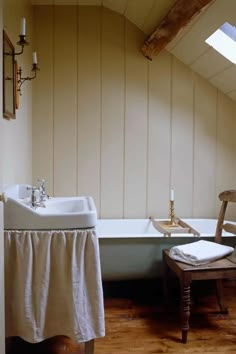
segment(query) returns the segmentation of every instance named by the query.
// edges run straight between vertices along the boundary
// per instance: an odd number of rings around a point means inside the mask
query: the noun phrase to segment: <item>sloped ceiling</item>
[[[226,59],[205,43],[205,39],[207,38],[226,21],[234,25],[236,24],[236,0],[215,0],[202,12],[197,16],[182,30],[177,35],[168,45],[166,49],[181,61],[191,68],[194,71],[198,73],[231,98],[236,101],[236,66]],[[119,13],[124,16],[144,32],[147,36],[151,34],[176,1],[174,0],[32,0],[32,5],[84,5],[103,6]]]

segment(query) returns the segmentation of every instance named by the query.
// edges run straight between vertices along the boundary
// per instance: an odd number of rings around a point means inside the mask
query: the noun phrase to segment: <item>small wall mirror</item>
[[[3,117],[10,119],[11,118],[15,118],[15,92],[16,82],[15,74],[14,51],[14,47],[7,35],[5,31],[3,31]]]

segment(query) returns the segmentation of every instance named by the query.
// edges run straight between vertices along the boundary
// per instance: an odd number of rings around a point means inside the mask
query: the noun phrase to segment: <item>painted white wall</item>
[[[236,143],[233,135],[236,130],[235,103],[164,50],[151,62],[142,56],[140,49],[144,39],[143,33],[121,16],[102,7],[50,6],[35,6],[34,11],[35,40],[40,56],[41,75],[34,83],[33,109],[33,179],[43,177],[47,179],[50,194],[58,196],[83,194],[93,196],[101,218],[143,218],[151,215],[157,217],[169,217],[169,190],[174,187],[176,200],[176,214],[181,217],[216,217],[218,210],[217,194],[224,189],[235,188],[236,167],[235,163]]]
[[[26,82],[22,87],[22,96],[20,96],[20,101],[19,108],[16,112],[16,119],[6,120],[8,119],[1,119],[2,141],[2,148],[0,151],[0,158],[2,161],[2,178],[3,186],[16,183],[31,183],[32,177],[32,82]],[[20,32],[20,25],[21,17],[26,17],[26,30],[27,39],[31,45],[25,47],[25,51],[22,55],[16,56],[17,64],[22,67],[24,76],[28,76],[31,75],[32,62],[32,52],[34,48],[32,46],[32,8],[29,3],[29,0],[3,0],[3,27],[15,47],[16,51],[20,51],[20,47],[16,44],[19,39],[18,36]]]

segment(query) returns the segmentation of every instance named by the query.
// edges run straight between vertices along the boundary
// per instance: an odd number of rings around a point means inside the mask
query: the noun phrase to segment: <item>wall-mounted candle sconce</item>
[[[31,70],[33,74],[30,76],[23,77],[21,66],[17,71],[17,83],[18,85],[17,90],[21,96],[21,87],[25,81],[31,80],[37,77],[37,71],[39,71],[40,70],[38,66],[37,59],[37,54],[34,50],[33,55],[33,65]],[[26,41],[26,19],[23,17],[21,20],[21,29],[20,36],[19,34],[20,40],[16,43],[21,46],[21,51],[19,52],[15,52],[14,55],[20,55],[23,53],[24,49],[25,46],[30,44]]]
[[[19,92],[21,96],[21,87],[24,82],[28,80],[32,80],[32,79],[36,78],[37,74],[37,70],[38,71],[40,70],[37,64],[37,53],[35,52],[33,52],[33,63],[31,71],[33,72],[32,76],[23,77],[22,74],[22,70],[20,66],[17,72],[17,77],[18,87],[17,89]]]
[[[32,76],[23,76],[22,68],[21,67],[17,68],[17,65],[14,66],[13,74],[14,78],[11,79],[16,81],[15,82],[16,89],[19,93],[21,96],[21,88],[24,82],[36,78],[37,74],[37,70],[38,72],[40,70],[38,66],[37,59],[37,54],[34,50],[33,55],[33,59],[32,72]],[[14,46],[12,51],[5,51],[4,54],[4,60],[8,55],[12,56],[13,63],[15,63],[15,57],[20,55],[23,54],[25,45],[26,46],[30,44],[26,41],[26,19],[23,17],[21,20],[21,29],[19,37],[21,39],[16,43],[21,46],[21,50],[19,52],[15,51],[15,50]],[[9,76],[8,78],[7,76],[6,80],[10,80]],[[9,38],[8,41],[10,42]],[[7,38],[6,34],[5,35]]]
[[[15,119],[15,109],[18,108],[18,95],[21,94],[21,88],[24,82],[36,78],[37,72],[39,69],[37,62],[37,54],[34,50],[33,55],[32,76],[23,76],[22,68],[17,66],[16,56],[21,55],[24,51],[24,47],[29,44],[26,40],[26,19],[22,17],[21,22],[20,40],[16,43],[21,46],[21,50],[17,52],[14,47],[11,41],[3,29],[3,117],[9,119]]]
[[[16,52],[14,53],[15,57],[17,55],[21,55],[23,53],[24,49],[25,46],[30,44],[26,41],[26,19],[23,17],[21,20],[21,29],[20,36],[19,34],[20,40],[16,43],[21,46],[21,50],[20,52]]]

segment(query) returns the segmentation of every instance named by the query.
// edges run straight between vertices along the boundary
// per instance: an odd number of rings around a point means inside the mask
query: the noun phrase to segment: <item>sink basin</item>
[[[8,200],[4,207],[4,221],[5,229],[43,230],[62,229],[77,229],[94,227],[97,222],[97,214],[95,205],[92,197],[88,196],[50,198],[44,202],[45,207],[40,207],[32,208],[31,206],[30,199],[31,191],[27,190],[28,185],[14,185],[6,189],[5,192],[7,194]]]

